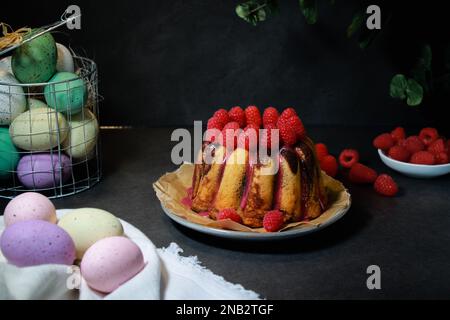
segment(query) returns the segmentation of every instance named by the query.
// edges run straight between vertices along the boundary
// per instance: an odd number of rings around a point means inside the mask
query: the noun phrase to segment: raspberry
[[[219,120],[222,124],[222,126],[223,126],[229,122],[230,122],[229,116],[228,115],[228,111],[227,111],[223,108],[216,111],[213,116],[214,117]]]
[[[393,178],[386,174],[381,174],[376,180],[374,184],[374,188],[376,192],[382,195],[391,197],[396,195],[398,192],[398,187]]]
[[[422,141],[425,145],[426,146],[428,146],[436,140],[437,140],[439,136],[438,131],[434,128],[425,128],[421,130],[419,136]]]
[[[235,209],[229,208],[228,209],[224,209],[218,212],[217,216],[217,220],[222,220],[229,219],[238,223],[242,223],[242,219],[241,218],[237,213]]]
[[[431,165],[435,164],[435,158],[433,154],[427,151],[420,151],[413,154],[410,160],[410,163],[416,164],[427,165]]]
[[[391,135],[395,142],[398,142],[405,139],[406,138],[406,134],[404,128],[402,127],[396,127],[391,133]]]
[[[324,157],[329,154],[327,146],[323,143],[318,143],[315,145],[316,153],[318,160],[320,160]]]
[[[282,122],[280,127],[279,125],[279,134],[281,142],[285,145],[290,146],[294,145],[296,143],[297,139],[296,133],[292,127]]]
[[[377,175],[376,171],[362,164],[358,163],[355,163],[350,170],[349,175],[349,179],[351,182],[359,184],[372,183],[376,180],[377,176]]]
[[[262,122],[261,115],[259,109],[255,106],[249,106],[245,109],[246,123],[249,124],[253,124],[257,126],[258,128],[261,126]]]
[[[438,154],[442,152],[446,153],[447,151],[447,147],[443,139],[441,138],[434,141],[434,142],[430,144],[427,150],[428,151],[434,155]]]
[[[347,168],[351,168],[354,164],[359,162],[359,154],[357,150],[351,149],[346,149],[342,151],[339,157],[339,161],[342,167]]]
[[[336,159],[334,156],[330,155],[326,155],[319,161],[321,169],[326,172],[328,176],[334,177],[336,176],[338,168],[338,164]]]
[[[210,118],[207,123],[207,129],[216,129],[221,130],[223,129],[224,125],[219,119],[213,116],[213,117]]]
[[[263,221],[263,225],[266,231],[271,232],[275,232],[279,230],[283,227],[284,222],[284,218],[283,213],[278,210],[268,211],[264,216]]]
[[[222,131],[223,145],[224,146],[229,148],[230,149],[235,149],[235,148],[237,144],[238,136],[235,132],[240,129],[239,124],[236,122],[228,122],[224,127]],[[233,145],[228,145],[227,147],[227,137],[231,138],[234,134],[234,138]]]
[[[417,136],[411,136],[407,138],[404,143],[405,148],[412,154],[416,153],[416,152],[424,150],[425,147],[423,143],[419,137]]]
[[[279,117],[279,114],[277,109],[273,107],[269,107],[265,109],[263,115],[263,124],[265,129],[266,127],[266,125],[271,124],[276,125],[277,121]]]
[[[281,113],[280,118],[282,118],[287,119],[293,116],[297,116],[296,110],[291,107],[290,107],[288,108],[287,108]]]
[[[235,106],[229,110],[228,114],[230,121],[233,121],[238,123],[240,127],[240,128],[244,128],[246,123],[245,113],[244,112],[242,108],[238,106]]]
[[[388,156],[395,160],[404,162],[408,162],[410,158],[411,154],[406,148],[399,145],[395,145],[397,146],[394,146],[389,149]]]
[[[286,120],[287,125],[293,128],[295,132],[298,139],[301,139],[305,137],[306,133],[304,126],[302,122],[298,116],[292,116]]]
[[[238,146],[243,147],[247,150],[250,150],[250,146],[252,147],[251,150],[256,150],[258,143],[258,138],[259,128],[254,125],[250,124],[241,132],[241,133],[238,138]],[[250,140],[251,137],[254,137],[255,140],[253,141]]]
[[[449,163],[449,158],[448,154],[444,152],[441,152],[435,155],[436,164],[445,164]]]
[[[263,134],[262,134],[260,138],[261,138],[260,145],[266,147],[268,151],[269,150],[270,150],[272,146],[272,134],[273,130],[277,129],[276,125],[270,123],[265,126],[266,132]]]
[[[385,133],[378,136],[373,140],[373,144],[375,148],[385,151],[389,150],[394,144],[394,140],[390,134],[386,133]]]

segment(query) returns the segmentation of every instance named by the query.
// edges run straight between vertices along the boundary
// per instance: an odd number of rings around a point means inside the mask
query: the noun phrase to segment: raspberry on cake
[[[267,108],[262,118],[258,109],[251,105],[244,111],[239,107],[235,107],[228,111],[229,122],[223,126],[223,131],[240,132],[237,148],[228,148],[216,142],[204,142],[194,169],[192,188],[192,202],[191,209],[197,212],[208,212],[212,219],[230,219],[237,221],[239,217],[244,225],[252,227],[266,227],[270,230],[278,230],[286,223],[316,218],[325,211],[327,204],[327,197],[319,164],[316,155],[314,143],[307,137],[303,126],[294,109],[288,107],[279,118],[276,108]],[[258,151],[274,144],[279,143],[280,149],[277,154],[262,158]],[[247,143],[251,133],[256,132],[258,143],[255,150]],[[266,129],[258,139],[258,131],[263,123]],[[279,141],[273,141],[274,137],[275,128],[279,130]],[[222,116],[223,111],[219,111],[213,118]],[[208,155],[212,155],[212,161],[207,162]],[[267,214],[266,224],[262,221]]]

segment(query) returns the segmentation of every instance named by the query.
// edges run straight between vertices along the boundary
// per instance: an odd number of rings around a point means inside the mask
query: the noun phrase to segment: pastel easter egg
[[[26,187],[30,189],[41,189],[58,187],[68,181],[72,173],[72,166],[70,158],[64,154],[59,155],[56,153],[41,153],[26,155],[21,158],[17,167],[17,175],[20,182]]]
[[[81,273],[86,282],[92,289],[105,293],[110,293],[132,278],[144,268],[145,264],[143,255],[139,247],[132,241],[125,237],[110,237],[99,240],[88,249],[85,254],[81,263]]]
[[[42,83],[48,81],[56,71],[56,64],[57,54],[56,45],[53,36],[49,33],[45,33],[30,41],[23,44],[14,51],[12,58],[12,69],[15,76],[21,83]],[[40,29],[34,29],[27,37],[29,37],[41,31]]]
[[[0,70],[0,125],[8,125],[19,115],[26,110],[26,97],[22,88],[12,74],[4,70]]]
[[[57,61],[56,68],[57,72],[69,72],[74,73],[74,62],[72,54],[68,48],[63,45],[59,43],[56,43],[57,51]]]
[[[28,220],[15,223],[6,228],[0,239],[0,248],[4,256],[10,264],[20,267],[32,266],[46,264],[58,264],[71,265],[75,259],[75,247],[73,241],[70,237],[69,234],[55,224],[41,220]]]
[[[69,133],[67,139],[65,139],[63,144],[64,151],[76,159],[87,159],[91,152],[96,146],[99,129],[98,121],[93,113],[89,110],[85,108],[82,112],[74,116],[68,121],[69,125]]]
[[[57,220],[56,211],[55,207],[49,199],[40,193],[31,192],[27,192],[17,196],[8,203],[4,212],[4,222],[7,227],[17,222],[29,220],[41,220],[56,224]]]
[[[80,208],[72,211],[65,215],[59,220],[58,225],[70,234],[75,243],[77,254],[77,258],[81,259],[89,247],[99,240],[107,237],[123,235],[123,227],[119,220],[112,214],[104,210],[92,208]]]
[[[50,108],[35,108],[27,111],[18,116],[12,123],[9,130],[13,143],[18,147],[25,150],[36,151],[45,151],[56,147],[66,139],[68,132],[68,125],[64,116]]]
[[[81,111],[87,99],[87,88],[85,82],[76,74],[68,72],[58,72],[49,80],[49,84],[45,86],[44,91],[45,99],[48,106],[60,112],[73,115]]]
[[[0,60],[0,70],[3,70],[9,73],[13,74],[11,63],[11,56],[8,56],[1,59]]]
[[[33,109],[44,108],[48,108],[47,104],[41,100],[33,98],[28,98],[27,100],[28,108],[29,110]]]
[[[12,176],[15,170],[20,158],[19,152],[13,143],[10,137],[8,128],[0,127],[0,179],[4,179]]]

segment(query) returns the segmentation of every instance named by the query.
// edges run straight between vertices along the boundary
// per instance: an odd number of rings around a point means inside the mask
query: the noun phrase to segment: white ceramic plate
[[[286,239],[302,236],[318,231],[334,223],[344,216],[351,206],[339,212],[330,219],[318,226],[305,225],[300,228],[277,232],[267,233],[245,232],[221,229],[209,227],[194,223],[176,215],[162,205],[163,210],[168,217],[177,223],[193,230],[210,235],[230,239],[243,240],[262,241]]]
[[[384,154],[382,150],[378,149],[379,155],[383,163],[392,169],[401,173],[408,176],[418,178],[432,178],[444,175],[450,173],[450,164],[436,165],[420,165],[403,162],[395,160],[391,158]]]

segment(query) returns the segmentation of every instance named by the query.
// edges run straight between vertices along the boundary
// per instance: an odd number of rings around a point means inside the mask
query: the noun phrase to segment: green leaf
[[[244,20],[251,24],[255,26],[260,22],[265,21],[269,17],[276,11],[277,7],[277,0],[250,0],[243,3],[237,5],[235,10],[237,15]]]
[[[359,12],[355,14],[350,25],[348,26],[347,31],[347,37],[349,38],[353,36],[361,27],[363,23],[364,19],[364,15],[360,12]]]
[[[423,97],[423,89],[421,85],[416,81],[413,79],[408,79],[407,84],[406,92],[407,96],[407,104],[410,106],[415,106],[419,105],[422,101]]]
[[[299,2],[300,8],[308,24],[315,24],[317,21],[317,5],[315,0],[299,0]]]
[[[397,74],[391,79],[390,88],[390,93],[391,97],[395,98],[404,99],[406,98],[406,91],[408,84],[405,76],[401,74]]]

